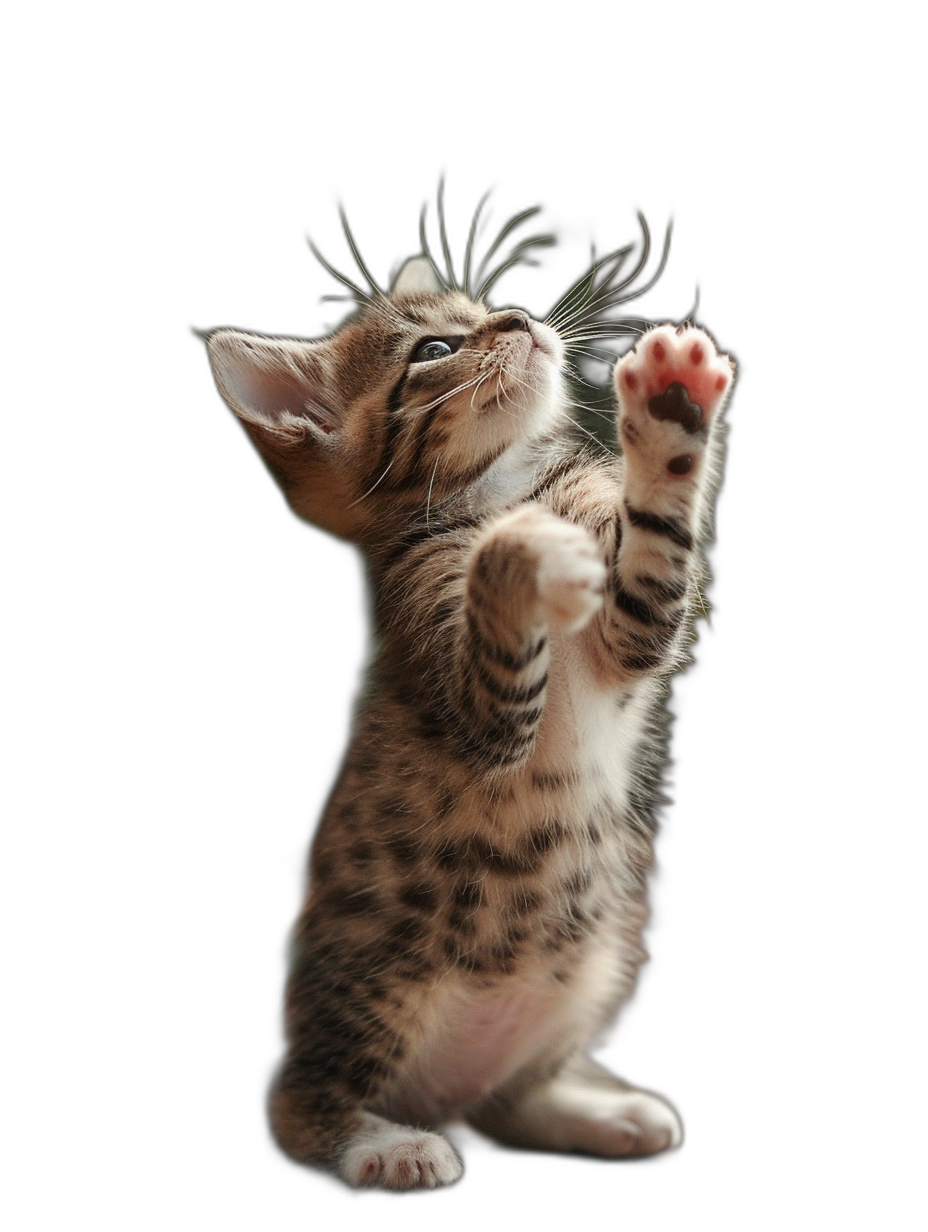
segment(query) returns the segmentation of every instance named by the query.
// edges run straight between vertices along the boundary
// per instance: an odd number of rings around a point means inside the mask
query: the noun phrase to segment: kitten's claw
[[[438,1134],[385,1122],[381,1127],[358,1135],[343,1154],[338,1171],[348,1183],[357,1187],[374,1186],[394,1190],[433,1188],[455,1182],[463,1173],[463,1165],[448,1141]]]

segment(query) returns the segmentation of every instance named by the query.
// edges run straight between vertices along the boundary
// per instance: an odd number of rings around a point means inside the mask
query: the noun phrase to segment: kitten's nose
[[[530,323],[528,314],[520,310],[514,309],[496,314],[493,324],[497,332],[505,332],[516,330],[530,332]]]

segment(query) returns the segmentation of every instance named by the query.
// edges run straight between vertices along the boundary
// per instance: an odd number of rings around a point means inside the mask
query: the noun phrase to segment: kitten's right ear
[[[391,288],[391,297],[399,299],[427,295],[440,294],[444,289],[430,261],[424,256],[408,259],[402,267]]]
[[[352,487],[344,468],[342,428],[344,409],[334,374],[330,340],[312,341],[271,337],[223,328],[204,335],[212,371],[220,394],[235,413],[293,509],[301,517],[336,534],[353,539],[355,530],[350,512]]]

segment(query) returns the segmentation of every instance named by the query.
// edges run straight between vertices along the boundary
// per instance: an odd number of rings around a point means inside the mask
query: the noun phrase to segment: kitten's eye
[[[434,361],[445,358],[458,350],[464,338],[433,338],[422,341],[413,353],[410,362],[414,363]]]

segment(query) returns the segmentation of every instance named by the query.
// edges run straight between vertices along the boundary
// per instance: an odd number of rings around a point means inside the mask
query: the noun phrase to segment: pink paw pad
[[[646,408],[651,417],[658,420],[676,422],[690,434],[696,434],[705,428],[732,382],[733,366],[728,356],[720,355],[707,334],[693,327],[675,327],[664,325],[648,333],[634,349],[620,361],[616,373],[617,386],[621,401],[638,409]],[[674,473],[686,473],[681,459],[681,469]]]

